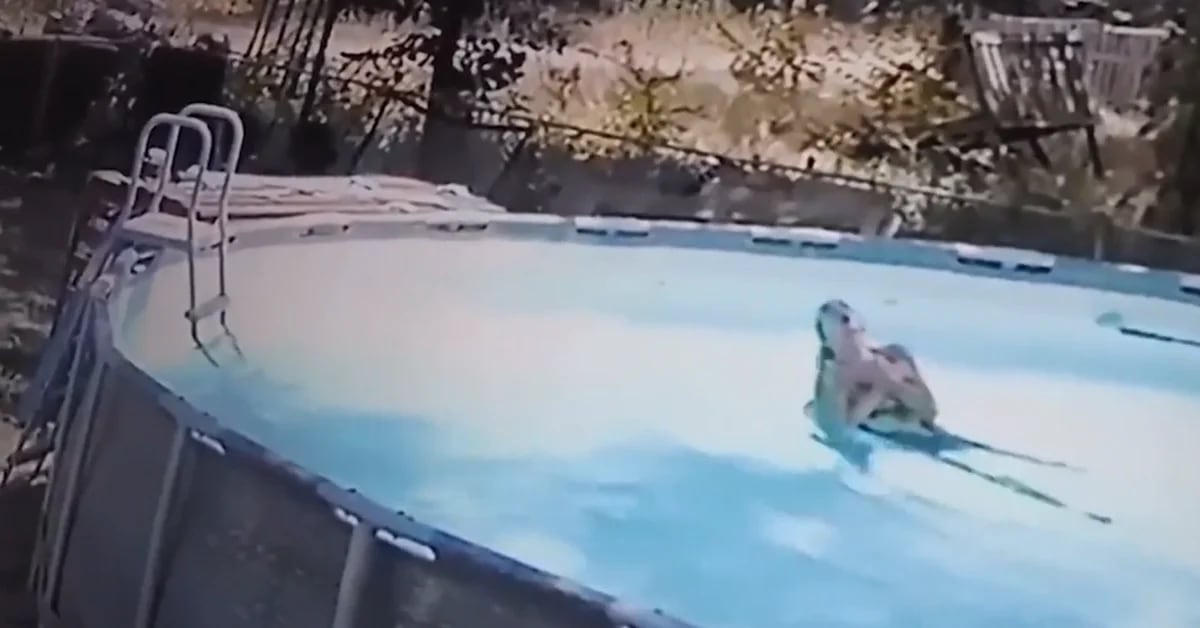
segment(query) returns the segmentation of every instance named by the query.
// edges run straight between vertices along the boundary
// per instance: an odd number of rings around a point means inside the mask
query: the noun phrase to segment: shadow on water
[[[1047,460],[1026,454],[997,447],[952,433],[937,426],[930,433],[897,432],[888,432],[874,429],[869,426],[863,426],[859,428],[864,432],[887,440],[899,446],[934,456],[948,453],[977,450],[1042,466],[1082,472],[1080,468],[1072,466],[1064,462]]]
[[[865,434],[903,449],[922,454],[941,464],[953,468],[1020,495],[1054,507],[1071,511],[1076,510],[1064,502],[1011,476],[988,473],[959,460],[945,456],[950,453],[975,450],[1043,466],[1078,472],[1082,470],[1062,462],[1044,460],[1033,456],[996,447],[954,434],[939,427],[928,433],[905,431],[883,431],[864,424],[853,431],[838,423],[822,418],[813,418],[817,431],[812,436],[813,440],[835,451],[849,464],[862,472],[869,472],[874,445],[860,434]],[[1104,524],[1112,523],[1111,517],[1085,511],[1077,511],[1089,519]]]

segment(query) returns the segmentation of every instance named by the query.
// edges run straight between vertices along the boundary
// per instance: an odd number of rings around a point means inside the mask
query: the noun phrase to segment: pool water
[[[495,240],[472,242],[410,240],[282,246],[238,252],[233,271],[233,321],[246,361],[225,356],[216,370],[190,351],[178,319],[183,269],[164,267],[144,283],[122,340],[134,360],[204,410],[320,474],[424,521],[543,569],[710,628],[859,627],[1200,626],[1200,482],[1195,463],[1200,434],[1200,349],[1130,337],[1098,323],[1115,314],[1130,323],[1200,339],[1200,315],[1188,305],[1087,290],[896,267],[694,250]],[[828,298],[843,298],[859,310],[876,339],[908,345],[939,400],[942,426],[986,444],[1069,466],[1050,466],[972,448],[929,455],[862,435],[853,447],[826,446],[804,412],[815,369],[814,309]],[[1013,488],[1019,482],[1063,503],[1056,507]],[[1082,513],[1111,517],[1106,526]]]

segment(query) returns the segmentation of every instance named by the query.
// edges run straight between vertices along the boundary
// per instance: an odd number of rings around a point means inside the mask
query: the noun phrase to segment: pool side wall
[[[400,626],[450,628],[634,628],[681,627],[686,625],[655,611],[640,611],[611,597],[536,570],[385,509],[304,470],[194,409],[124,357],[114,342],[110,303],[126,278],[108,276],[73,293],[64,311],[80,313],[80,350],[46,358],[74,363],[64,410],[58,415],[59,441],[44,518],[37,589],[45,626],[71,628],[389,628]],[[1092,287],[1200,304],[1200,281],[1182,274],[1061,259],[1031,252],[900,241],[872,241],[824,231],[654,224],[638,221],[508,215],[488,218],[444,211],[435,217],[410,216],[403,220],[309,217],[239,234],[237,247],[268,245],[298,239],[425,237],[470,238],[497,232],[506,237],[597,242],[622,246],[658,245],[735,250],[947,269],[965,273]],[[58,346],[70,346],[71,325],[59,325]],[[178,263],[182,255],[164,250],[155,263]]]

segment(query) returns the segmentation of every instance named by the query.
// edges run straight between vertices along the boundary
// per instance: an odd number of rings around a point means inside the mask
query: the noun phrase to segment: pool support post
[[[145,566],[141,583],[133,628],[150,628],[162,568],[162,550],[167,525],[178,484],[178,480],[184,448],[188,437],[188,429],[182,422],[176,421],[175,429],[170,448],[151,530]]]
[[[101,381],[107,366],[105,358],[100,351],[96,352],[83,396],[75,414],[75,422],[80,424],[78,446],[62,461],[66,468],[66,483],[64,488],[62,510],[50,547],[49,561],[44,575],[45,581],[41,602],[49,607],[56,596],[67,537],[74,520],[75,509],[78,499],[80,477],[87,451],[91,445],[91,434],[96,418],[96,405]],[[95,318],[87,311],[85,321],[90,326],[95,325]]]
[[[372,553],[375,543],[375,531],[373,526],[359,518],[355,523],[347,551],[339,586],[332,628],[352,628],[355,624],[362,590],[369,572]]]
[[[88,317],[90,310],[90,301],[85,301],[81,307],[83,312],[77,324],[68,329],[70,339],[67,343],[73,342],[73,352],[67,374],[66,389],[56,416],[56,423],[54,427],[53,451],[61,453],[65,450],[66,435],[70,428],[70,409],[74,394],[74,384],[80,370],[85,343],[89,340],[87,333]],[[41,581],[39,575],[44,567],[42,554],[44,550],[47,523],[41,522],[36,536],[33,555],[34,563],[30,571],[28,585],[31,590],[35,590],[36,585]],[[40,512],[48,513],[55,480],[60,465],[52,465],[48,471],[47,486],[43,498]]]

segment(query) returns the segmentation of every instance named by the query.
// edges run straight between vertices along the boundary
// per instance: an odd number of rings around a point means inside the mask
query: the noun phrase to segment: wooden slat
[[[1030,35],[1017,35],[983,31],[970,34],[970,42],[978,70],[982,104],[999,125],[1009,127],[1025,126],[1046,127],[1080,127],[1094,124],[1095,118],[1083,80],[1082,41],[1077,34],[1053,34],[1046,38]]]
[[[1083,44],[1084,80],[1093,99],[1106,106],[1119,109],[1135,105],[1146,89],[1146,77],[1154,66],[1159,50],[1169,34],[1165,29],[1110,25],[1089,19],[1051,18],[998,15],[994,14],[963,20],[968,32],[996,32],[1003,35],[1022,36],[1031,35],[1040,39],[1059,34],[1077,33]]]
[[[1159,50],[1168,37],[1168,33],[1165,29],[1106,26],[1100,38],[1087,51],[1090,72],[1089,81],[1094,94],[1098,95],[1106,104],[1115,108],[1126,108],[1134,105],[1143,94],[1150,71],[1155,66]]]

